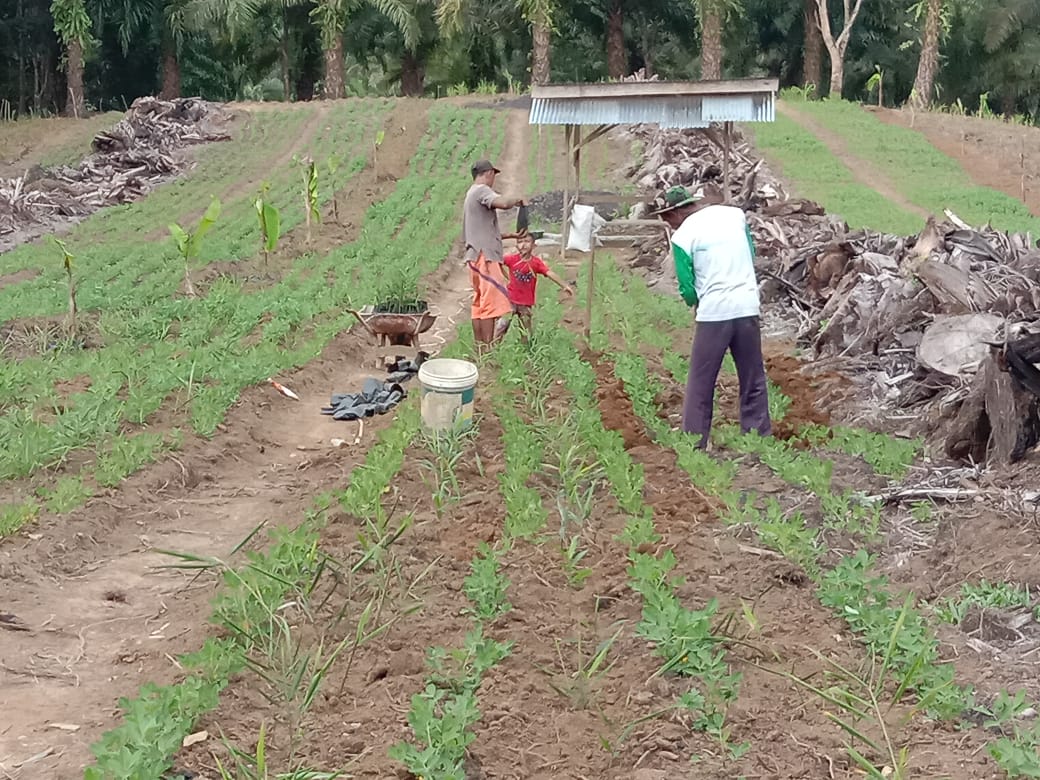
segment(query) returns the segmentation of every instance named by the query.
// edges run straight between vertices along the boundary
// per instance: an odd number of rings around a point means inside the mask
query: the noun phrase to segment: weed
[[[969,610],[974,607],[986,609],[1014,609],[1030,607],[1034,597],[1027,587],[1006,583],[992,583],[983,578],[978,584],[963,583],[958,597],[941,599],[933,605],[936,615],[945,622],[959,625]]]
[[[559,640],[555,642],[560,672],[538,667],[544,673],[550,677],[549,684],[552,689],[569,701],[576,710],[585,710],[590,708],[594,702],[597,687],[602,677],[610,671],[616,663],[616,659],[608,662],[611,651],[625,628],[621,627],[610,637],[598,643],[590,652],[586,651],[585,644],[580,637],[572,642],[575,646],[573,664],[568,664],[564,658],[563,643]]]

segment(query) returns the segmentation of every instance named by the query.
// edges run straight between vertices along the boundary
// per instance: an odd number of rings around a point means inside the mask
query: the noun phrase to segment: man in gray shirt
[[[516,238],[516,233],[501,234],[497,211],[515,208],[526,203],[522,198],[504,198],[493,189],[498,170],[490,161],[480,160],[471,167],[473,183],[466,195],[463,208],[463,237],[465,245],[465,259],[471,271],[471,281],[474,293],[471,316],[475,340],[479,349],[494,342],[497,319],[513,311],[507,290],[507,284],[502,267],[504,238]]]

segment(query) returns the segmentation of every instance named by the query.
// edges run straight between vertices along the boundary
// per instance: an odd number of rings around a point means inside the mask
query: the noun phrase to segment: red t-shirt
[[[509,269],[510,275],[508,290],[510,300],[514,305],[531,306],[535,305],[537,275],[548,275],[549,267],[539,257],[533,257],[525,261],[520,254],[511,254],[504,257],[503,262]]]

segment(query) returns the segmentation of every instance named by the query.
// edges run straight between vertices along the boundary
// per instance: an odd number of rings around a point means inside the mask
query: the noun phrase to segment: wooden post
[[[565,139],[565,178],[562,207],[561,243],[561,262],[566,263],[567,244],[569,236],[569,198],[571,170],[571,145],[573,125],[567,124],[564,129]]]
[[[595,231],[593,231],[591,245],[591,251],[588,271],[586,313],[584,332],[584,336],[587,344],[591,345],[591,330],[592,312],[594,288],[594,269],[596,257],[596,238]]]
[[[728,204],[731,202],[730,179],[731,157],[731,136],[732,122],[724,121],[724,148],[723,171],[724,202]]]

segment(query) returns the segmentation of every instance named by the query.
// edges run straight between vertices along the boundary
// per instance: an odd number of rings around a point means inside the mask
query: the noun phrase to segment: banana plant
[[[63,265],[66,273],[68,285],[68,315],[66,325],[67,330],[70,336],[75,334],[77,318],[76,293],[75,283],[72,270],[72,262],[74,259],[74,255],[70,253],[65,243],[61,240],[57,238],[52,238],[63,254]]]
[[[258,217],[261,235],[261,247],[263,252],[265,271],[268,265],[269,254],[276,249],[280,236],[280,214],[277,208],[267,200],[267,194],[270,188],[270,184],[265,182],[262,186],[254,204]]]
[[[385,130],[381,129],[375,134],[373,141],[373,167],[375,176],[378,178],[378,151],[385,139]]]
[[[320,221],[320,214],[318,206],[318,171],[314,160],[308,157],[303,160],[304,170],[304,186],[303,190],[306,222],[307,244],[312,241],[312,224]]]
[[[337,224],[339,223],[338,206],[338,201],[335,188],[335,174],[338,168],[341,163],[341,159],[335,155],[331,155],[326,162],[329,179],[329,185],[332,207],[333,221]]]
[[[219,200],[213,197],[195,230],[190,233],[174,222],[169,225],[169,230],[175,242],[178,251],[184,263],[185,281],[185,291],[191,297],[197,297],[197,293],[192,282],[190,274],[190,261],[198,256],[202,239],[213,226],[219,216],[221,205]]]

